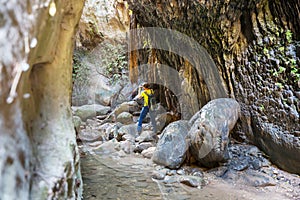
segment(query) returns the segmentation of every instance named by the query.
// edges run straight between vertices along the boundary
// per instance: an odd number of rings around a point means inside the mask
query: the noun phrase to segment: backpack
[[[150,110],[152,111],[156,109],[156,99],[153,93],[151,94],[147,94],[145,91],[145,93],[148,97],[148,105]]]

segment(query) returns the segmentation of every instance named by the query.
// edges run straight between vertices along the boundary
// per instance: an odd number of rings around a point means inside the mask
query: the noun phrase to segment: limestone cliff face
[[[79,165],[79,159],[70,109],[70,98],[71,90],[73,37],[82,11],[84,0],[52,1],[38,1],[32,0],[23,2],[8,1],[1,6],[0,23],[1,39],[0,52],[0,132],[1,136],[0,145],[0,189],[1,199],[45,199],[49,198],[68,199],[74,199],[81,196],[81,179]]]
[[[300,125],[299,120],[300,106],[299,35],[300,31],[299,27],[299,1],[270,1],[264,0],[248,1],[238,0],[218,1],[212,0],[200,1],[178,0],[155,1],[145,0],[138,1],[129,0],[129,8],[133,11],[132,19],[135,25],[131,28],[142,27],[160,27],[181,32],[194,40],[205,48],[212,57],[217,67],[229,97],[236,98],[242,107],[242,114],[235,134],[236,138],[254,142],[270,156],[272,161],[288,171],[300,173],[300,161],[297,155],[300,153],[299,142]],[[185,75],[185,83],[189,83],[185,90],[196,91],[196,97],[200,107],[213,97],[208,89],[210,84],[205,78],[207,74],[195,73],[195,65],[190,67],[191,63],[179,56],[174,54],[171,48],[163,50],[157,50],[155,55],[157,63],[170,66]],[[139,63],[151,62],[149,53],[139,51]],[[184,104],[189,106],[195,104],[195,98],[191,98]],[[172,47],[172,38],[166,39]],[[165,77],[165,81],[169,82],[170,77]],[[166,95],[165,97],[172,98],[172,95]],[[208,68],[204,64],[203,68]]]
[[[79,23],[79,27],[76,36],[76,45],[74,53],[74,72],[76,71],[73,81],[74,81],[73,87],[72,100],[72,105],[97,104],[116,106],[116,102],[120,102],[124,101],[126,96],[123,92],[126,88],[130,87],[127,80],[123,81],[126,77],[120,68],[125,70],[127,62],[125,58],[127,49],[126,38],[129,28],[129,12],[127,2],[122,0],[86,0],[81,18]],[[121,81],[116,84],[112,84],[117,81]]]
[[[79,23],[79,27],[76,38],[76,47],[83,47],[88,50],[92,50],[104,40],[115,40],[121,42],[126,38],[126,33],[129,29],[129,21],[128,2],[121,0],[109,0],[105,1],[99,0],[87,0],[84,7],[82,16]]]

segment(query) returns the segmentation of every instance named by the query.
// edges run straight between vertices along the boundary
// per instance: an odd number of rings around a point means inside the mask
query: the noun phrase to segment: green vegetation
[[[90,70],[88,66],[89,65],[84,64],[84,60],[86,59],[87,52],[86,50],[82,50],[76,49],[73,54],[73,69],[72,78],[73,82],[72,93],[72,103],[75,102],[85,102],[86,99],[88,95],[88,89],[90,84],[89,80]]]
[[[279,87],[281,90],[283,87],[282,83],[278,82],[274,84]]]
[[[105,52],[105,56],[102,61],[105,71],[104,70],[104,75],[108,77],[110,79],[110,83],[113,84],[124,78],[123,75],[127,73],[128,67],[127,46],[124,44],[114,44],[108,43],[104,45],[102,50]]]
[[[265,109],[264,105],[260,105],[259,109],[262,111],[266,110]]]
[[[109,78],[111,85],[122,79],[124,74],[128,73],[128,61],[126,45],[125,44],[121,44],[103,43],[101,47],[101,52],[95,53],[90,52],[86,50],[75,50],[73,56],[73,74],[72,72],[73,83],[78,87],[83,87],[88,85],[89,83],[90,70],[89,65],[98,66],[98,72],[108,78]]]
[[[290,43],[292,43],[292,34],[291,30],[287,30],[285,33],[287,42]]]
[[[276,77],[277,81],[276,85],[281,88],[286,84],[291,85],[297,86],[300,79],[300,68],[299,70],[300,61],[295,53],[295,49],[300,46],[299,42],[293,40],[293,34],[291,30],[284,30],[282,29],[277,31],[275,34],[278,38],[273,36],[269,36],[270,42],[267,42],[260,45],[259,46],[261,53],[261,55],[257,55],[257,60],[260,61],[264,60],[268,62],[264,64],[269,65],[270,60],[276,61],[276,65],[272,64],[273,68],[270,69],[271,75]],[[262,60],[261,56],[267,58]]]
[[[85,58],[86,54],[87,53],[83,50],[75,50],[73,56],[73,70],[72,75],[73,83],[75,83],[81,85],[87,85],[89,82],[88,76],[89,74],[89,67],[83,64],[82,60]]]

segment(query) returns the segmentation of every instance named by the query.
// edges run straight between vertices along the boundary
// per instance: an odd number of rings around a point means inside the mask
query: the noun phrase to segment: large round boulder
[[[211,101],[207,104],[198,112],[193,116],[189,122],[191,127],[189,134],[191,141],[190,147],[190,151],[194,158],[202,165],[209,167],[214,167],[220,162],[226,161],[228,158],[228,151],[229,133],[235,125],[238,119],[240,111],[240,107],[237,101],[233,99],[227,98],[219,98]]]

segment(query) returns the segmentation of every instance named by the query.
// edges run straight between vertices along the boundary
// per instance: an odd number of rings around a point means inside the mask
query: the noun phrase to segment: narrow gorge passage
[[[285,65],[283,60],[273,60],[283,56],[281,44],[286,43],[296,51],[298,38],[286,40],[285,36],[290,32],[286,27],[277,33],[280,29],[278,24],[269,21],[272,15],[281,15],[274,5],[270,5],[263,1],[259,3],[233,1],[223,4],[219,1],[137,1],[119,1],[115,4],[102,4],[102,8],[108,13],[101,12],[101,6],[97,7],[96,18],[91,18],[95,23],[91,25],[85,21],[91,13],[93,4],[88,4],[81,26],[81,46],[89,50],[82,54],[80,44],[75,51],[76,67],[89,68],[87,82],[74,83],[73,106],[77,109],[86,105],[94,105],[94,116],[82,116],[81,128],[77,128],[82,163],[81,167],[84,184],[84,198],[91,199],[200,199],[290,199],[294,200],[299,198],[299,176],[285,171],[274,165],[274,161],[284,168],[294,172],[300,162],[292,158],[299,150],[296,143],[300,140],[297,135],[298,125],[299,98],[296,77],[291,74],[292,82],[281,79],[284,84],[280,83],[280,77],[288,76],[289,70],[281,71],[275,76],[278,71],[274,63],[280,63],[291,70],[295,67]],[[225,137],[217,144],[221,147],[228,142],[229,158],[226,162],[215,168],[204,168],[186,163],[176,170],[155,164],[152,160],[152,155],[158,143],[153,137],[148,117],[144,123],[145,131],[140,138],[136,132],[136,120],[141,108],[130,101],[139,84],[149,80],[153,85],[162,110],[156,121],[162,121],[160,139],[164,129],[174,121],[188,120],[212,99],[223,97],[229,97],[238,101],[242,111],[236,127],[230,134],[229,139]],[[278,145],[291,144],[281,148],[294,151],[285,156],[279,149],[273,151],[272,139],[261,138],[264,130],[271,136],[279,134],[281,139],[273,141]],[[98,34],[85,35],[89,27],[94,30],[100,27]],[[279,119],[273,108],[280,109],[282,114],[288,116]],[[291,58],[299,62],[297,54],[290,54]],[[267,152],[277,155],[271,160]],[[291,159],[294,164],[286,165]],[[87,76],[83,69],[82,77]],[[281,143],[281,141],[290,141],[290,143]],[[222,131],[229,128],[224,126]],[[89,84],[85,89],[84,84]],[[289,85],[281,88],[285,84]]]
[[[290,0],[133,0],[2,0],[0,9],[0,200],[18,200],[147,199],[261,199],[300,200],[300,19],[300,0]],[[142,134],[137,133],[136,122],[142,108],[148,106],[132,100],[142,82],[150,83],[157,101],[157,133],[153,132],[149,117],[144,118]]]

